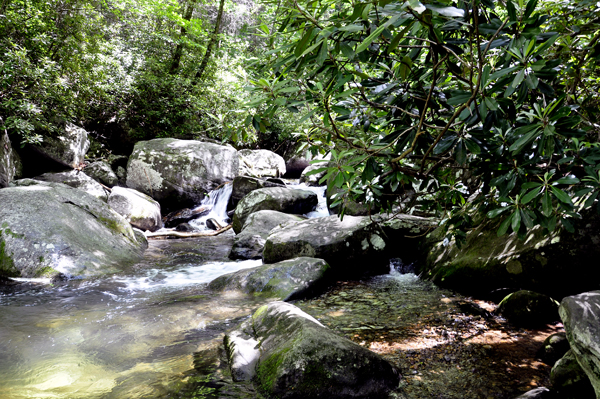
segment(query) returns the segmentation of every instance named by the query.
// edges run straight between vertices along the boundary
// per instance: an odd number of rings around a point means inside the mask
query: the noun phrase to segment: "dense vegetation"
[[[485,214],[499,224],[499,235],[514,230],[521,236],[537,224],[550,231],[559,225],[572,230],[572,222],[598,203],[600,184],[598,133],[600,34],[600,5],[595,1],[431,1],[247,0],[94,0],[5,0],[0,3],[0,124],[20,143],[37,143],[61,129],[66,121],[84,125],[100,138],[117,131],[133,140],[158,137],[213,138],[239,145],[263,145],[284,152],[297,142],[307,151],[332,154],[324,181],[342,190],[335,200],[341,204],[351,199],[363,202],[372,209],[431,212],[443,217],[451,235],[461,238],[478,214]]]

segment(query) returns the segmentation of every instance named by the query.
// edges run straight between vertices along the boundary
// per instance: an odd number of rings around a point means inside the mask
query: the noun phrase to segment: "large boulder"
[[[535,292],[526,290],[521,290],[510,294],[503,299],[498,306],[497,311],[500,314],[513,324],[517,326],[528,327],[535,327],[554,322],[559,320],[558,309],[558,303],[549,296]]]
[[[284,159],[279,155],[271,151],[262,149],[257,150],[243,149],[238,151],[240,162],[240,174],[242,175],[256,177],[282,177],[286,172],[286,164]]]
[[[13,186],[28,186],[32,184],[32,180],[44,182],[57,183],[61,183],[86,192],[91,195],[105,202],[107,201],[108,195],[108,191],[103,188],[99,183],[84,173],[76,170],[56,173],[47,173],[37,176],[32,179],[23,179],[17,180],[12,183]]]
[[[168,212],[179,209],[191,207],[200,203],[207,193],[223,183],[231,181],[238,175],[239,163],[237,151],[231,147],[191,140],[180,140],[169,138],[137,142],[128,162],[127,169],[127,186],[149,195],[161,203],[164,210]]]
[[[92,178],[98,182],[107,186],[110,187],[116,186],[119,182],[119,179],[109,164],[103,161],[96,161],[86,166],[83,171]]]
[[[439,230],[429,234],[429,247],[422,250],[427,252],[426,260],[421,262],[418,270],[423,276],[444,287],[475,295],[484,295],[501,288],[526,289],[547,294],[556,298],[560,298],[587,290],[597,289],[597,284],[594,280],[585,277],[595,273],[595,266],[600,254],[600,216],[590,215],[574,224],[577,231],[573,234],[559,228],[551,234],[545,234],[540,227],[533,228],[524,239],[519,239],[514,233],[497,237],[497,224],[483,223],[467,233],[466,242],[459,247],[454,240],[447,240]]]
[[[273,264],[269,264],[247,269],[224,275],[214,280],[209,284],[209,288],[220,291],[240,291],[262,297],[275,298],[285,301],[300,298],[317,292],[319,288],[324,287],[329,266],[323,259],[301,257]]]
[[[148,196],[135,190],[121,187],[113,187],[112,191],[108,199],[108,205],[127,220],[131,225],[142,230],[156,231],[162,227],[161,211],[160,204]]]
[[[241,232],[235,236],[234,241],[229,257],[231,259],[261,259],[265,241],[271,230],[276,227],[285,223],[304,220],[302,217],[271,210],[261,210],[250,215],[246,220]]]
[[[36,183],[29,186],[11,187],[0,190],[0,271],[0,275],[11,277],[30,277],[53,276],[60,273],[70,276],[84,276],[118,271],[134,262],[139,260],[146,244],[144,240],[137,238],[129,223],[105,203],[83,191],[58,183]]]
[[[233,210],[237,205],[242,198],[252,191],[262,188],[273,187],[285,187],[285,184],[282,184],[268,180],[265,180],[247,176],[237,176],[233,181],[232,188],[232,192],[229,201],[228,206],[228,210]]]
[[[572,350],[569,350],[563,357],[556,362],[551,371],[550,378],[550,382],[553,388],[558,394],[561,399],[593,399],[597,397],[594,393],[594,389],[591,384],[590,380],[578,362]]]
[[[316,186],[320,185],[320,181],[325,175],[327,171],[325,170],[314,173],[310,173],[328,166],[328,162],[315,162],[307,166],[302,172],[300,176],[300,182],[303,182],[310,186]]]
[[[250,319],[242,325],[241,329],[227,335],[225,341],[230,357],[230,364],[234,380],[253,380],[259,392],[268,398],[291,399],[322,398],[332,399],[345,398],[385,398],[390,390],[397,387],[400,379],[398,372],[386,361],[376,354],[347,339],[339,337],[316,320],[293,305],[283,302],[273,302],[258,309]]]
[[[236,234],[240,232],[248,216],[253,213],[262,210],[273,210],[286,213],[303,214],[311,211],[316,208],[318,201],[318,196],[312,191],[278,187],[271,187],[254,190],[244,197],[238,204],[235,210],[232,225]]]
[[[592,291],[569,297],[563,298],[559,309],[559,313],[564,325],[573,354],[581,367],[588,376],[595,391],[596,397],[600,397],[600,291]]]
[[[5,132],[0,133],[0,188],[7,187],[13,180],[21,177],[22,170],[22,166],[20,158],[16,151],[13,148],[7,133]]]

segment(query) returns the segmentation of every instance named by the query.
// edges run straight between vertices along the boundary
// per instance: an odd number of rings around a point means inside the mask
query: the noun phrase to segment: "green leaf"
[[[517,74],[515,78],[511,84],[512,87],[516,89],[522,82],[524,80],[525,74],[525,69],[521,69]],[[510,2],[510,0],[506,0],[508,1],[509,4]]]
[[[529,214],[523,210],[521,210],[520,209],[521,219],[526,227],[527,229],[531,229],[533,226],[533,221]]]
[[[306,48],[310,39],[312,38],[313,27],[309,27],[306,32],[299,42],[298,43],[294,52],[295,56],[298,58],[300,57]]]
[[[516,22],[517,20],[517,16],[515,7],[512,1],[513,0],[507,0],[506,2],[506,6],[510,22]]]
[[[509,226],[510,226],[514,213],[513,213],[503,221],[499,228],[497,232],[497,236],[500,237],[504,235],[507,231]]]
[[[463,92],[457,91],[455,95],[454,93],[446,102],[450,105],[458,105],[466,103],[471,97],[473,95],[469,92]]]
[[[356,52],[357,54],[360,53],[369,47],[369,46],[383,31],[385,29],[391,24],[395,22],[400,16],[400,13],[391,18],[386,22],[380,26],[373,32],[357,47]]]
[[[528,203],[539,195],[541,191],[541,188],[535,188],[528,193],[522,197],[521,202],[522,204],[526,204]]]
[[[572,205],[573,204],[571,199],[569,195],[562,190],[554,186],[550,186],[550,188],[557,199],[563,203]]]
[[[518,231],[520,227],[521,217],[521,212],[518,210],[516,210],[513,215],[512,220],[511,226],[513,231],[516,232]]]
[[[530,0],[527,5],[526,8],[523,18],[525,20],[529,18],[537,6],[538,0]]]
[[[489,110],[493,111],[497,111],[499,109],[498,104],[493,98],[489,97],[485,97],[485,99],[484,100]]]
[[[538,132],[539,126],[536,125],[534,130],[530,132],[525,134],[522,136],[509,147],[509,152],[510,150],[513,154],[517,154],[522,151],[525,146],[537,136]]]
[[[505,207],[498,208],[488,212],[487,215],[487,217],[491,219],[496,217],[498,216],[507,210],[511,208],[511,206],[503,206]]]
[[[572,233],[576,232],[575,231],[573,224],[566,218],[562,218],[561,221],[562,224],[568,232]]]
[[[542,197],[542,214],[547,217],[551,217],[553,209],[552,204],[552,202],[550,194],[547,190]]]
[[[576,184],[580,183],[580,180],[578,178],[574,177],[566,176],[555,181],[554,183],[557,184],[565,184],[569,185]]]
[[[322,44],[317,57],[316,62],[318,65],[322,65],[327,58],[328,56],[328,47],[327,40],[323,40]]]

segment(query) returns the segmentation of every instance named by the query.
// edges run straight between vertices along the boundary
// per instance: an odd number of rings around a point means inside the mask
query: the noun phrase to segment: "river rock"
[[[564,325],[572,351],[578,362],[589,378],[596,393],[596,397],[600,397],[600,291],[592,291],[569,297],[563,298],[559,309],[559,313]]]
[[[302,173],[309,165],[310,161],[305,158],[299,157],[293,157],[286,161],[286,171],[285,178],[295,179],[300,178]]]
[[[551,371],[550,381],[554,390],[556,390],[560,398],[571,399],[592,399],[596,398],[593,387],[588,376],[582,368],[577,360],[575,354],[570,349],[561,359],[557,361]]]
[[[271,151],[262,149],[257,150],[243,149],[238,151],[240,163],[240,174],[242,175],[256,177],[282,177],[286,172],[286,167],[285,160],[279,155]]]
[[[21,177],[22,171],[22,166],[20,157],[13,148],[7,133],[5,132],[0,133],[0,188],[7,187],[13,180]]]
[[[283,302],[273,302],[260,308],[239,330],[227,335],[225,341],[231,360],[232,375],[237,380],[253,379],[257,390],[266,397],[284,399],[326,398],[330,399],[347,398],[385,398],[390,390],[397,387],[400,379],[398,372],[386,361],[376,354],[347,339],[336,335],[312,317],[293,305]]]
[[[565,332],[559,332],[551,335],[546,338],[543,343],[542,346],[538,352],[538,356],[547,364],[553,366],[557,360],[563,357],[570,348],[570,345],[567,339]]]
[[[70,276],[85,276],[118,271],[140,259],[144,246],[144,242],[138,241],[129,223],[105,203],[83,191],[58,183],[44,183],[18,187],[10,187],[0,190],[0,271],[0,275],[11,277],[51,277],[61,273]]]
[[[127,220],[131,225],[142,230],[156,231],[162,227],[161,211],[160,204],[148,196],[135,190],[121,187],[113,187],[112,191],[108,199],[108,205]]]
[[[528,327],[539,326],[559,320],[558,309],[558,303],[549,296],[531,291],[525,290],[521,290],[508,295],[502,300],[498,306],[496,311],[514,325],[522,327]]]
[[[231,259],[258,259],[262,258],[262,253],[266,239],[273,228],[288,222],[301,221],[303,217],[270,210],[261,210],[250,215],[246,220],[241,232],[235,236],[234,241],[229,257]]]
[[[86,166],[83,171],[92,178],[97,181],[109,187],[115,186],[119,183],[119,179],[109,164],[103,161],[96,161]]]
[[[326,276],[329,266],[323,259],[300,257],[273,264],[269,264],[242,270],[222,276],[214,280],[209,284],[209,288],[220,291],[228,291],[235,290],[247,293],[251,293],[262,297],[277,298],[284,301],[301,298],[316,292],[325,285]]]
[[[235,210],[232,225],[236,234],[240,232],[248,216],[253,213],[262,210],[273,210],[286,213],[303,214],[311,211],[316,208],[318,201],[317,195],[312,191],[288,188],[273,187],[269,188],[264,188],[252,191],[239,202]]]
[[[128,162],[127,171],[127,186],[149,195],[162,204],[164,211],[171,211],[184,208],[192,207],[200,203],[207,193],[223,183],[231,181],[238,175],[239,163],[237,151],[231,147],[192,140],[179,140],[171,138],[137,142]]]
[[[317,163],[312,163],[305,168],[302,172],[300,176],[300,182],[303,182],[310,186],[317,186],[321,185],[319,182],[325,175],[327,171],[325,170],[309,175],[309,173],[328,166],[328,162],[315,162]]]
[[[37,176],[32,179],[22,179],[14,181],[12,185],[15,186],[28,186],[34,184],[40,184],[35,182],[40,182],[61,183],[77,189],[82,190],[95,197],[105,202],[108,200],[108,191],[106,190],[96,181],[82,172],[75,170],[56,173],[47,173]]]
[[[276,183],[268,180],[264,180],[247,176],[238,176],[233,180],[232,191],[228,204],[228,210],[233,210],[237,205],[242,198],[252,191],[262,188],[271,187],[285,187],[285,184]]]
[[[466,242],[459,249],[454,240],[446,240],[441,229],[430,234],[428,238],[428,247],[423,250],[427,255],[425,260],[418,266],[418,271],[423,277],[431,280],[441,286],[474,295],[484,296],[493,291],[501,288],[526,289],[543,293],[558,298],[597,288],[596,280],[583,277],[595,274],[597,261],[600,257],[600,216],[591,214],[574,223],[576,230],[574,234],[558,228],[552,233],[545,235],[540,227],[533,227],[523,241],[513,234],[497,237],[497,225],[484,223],[467,233]]]
[[[167,215],[163,218],[163,222],[164,226],[169,228],[178,226],[183,223],[187,223],[192,220],[209,214],[213,207],[207,205],[203,205],[192,209],[187,208],[172,212]]]

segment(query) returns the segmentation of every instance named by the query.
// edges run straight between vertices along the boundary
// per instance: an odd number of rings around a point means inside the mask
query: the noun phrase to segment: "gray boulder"
[[[272,263],[301,256],[315,257],[324,259],[335,269],[340,268],[347,272],[376,273],[388,271],[389,267],[386,261],[386,244],[381,230],[377,224],[367,217],[361,217],[345,216],[342,221],[338,216],[333,216],[311,219],[303,221],[288,223],[272,230],[266,241],[263,253],[263,262]]]
[[[281,184],[279,183],[247,176],[238,176],[233,180],[232,189],[232,193],[229,200],[228,206],[228,210],[233,210],[237,205],[242,198],[252,191],[262,188],[273,187],[285,187],[285,184]]]
[[[137,142],[128,162],[127,169],[127,186],[151,196],[159,202],[165,211],[171,211],[191,207],[200,203],[207,193],[223,183],[231,181],[238,175],[239,163],[237,151],[231,147],[191,140],[180,140],[169,138]]]
[[[55,276],[61,273],[68,276],[85,276],[118,271],[141,258],[145,242],[137,239],[129,223],[103,202],[83,191],[58,183],[35,183],[29,186],[11,187],[0,190],[0,276],[17,277],[28,277]]]
[[[575,355],[571,349],[561,359],[556,362],[551,371],[550,382],[553,388],[558,394],[561,399],[594,399],[596,396],[590,380],[578,362]]]
[[[312,163],[303,170],[300,177],[300,182],[303,182],[310,186],[316,186],[320,185],[319,183],[320,179],[324,177],[327,171],[323,171],[309,175],[309,173],[328,166],[328,162],[315,162],[317,163]]]
[[[277,263],[264,265],[255,268],[245,269],[219,277],[209,284],[209,288],[219,291],[240,291],[246,293],[251,293],[261,297],[276,298],[286,301],[303,297],[316,292],[320,288],[324,286],[329,265],[322,259],[301,257]]]
[[[112,191],[108,199],[108,205],[127,220],[131,225],[142,230],[156,231],[162,227],[161,211],[160,204],[148,196],[135,190],[121,187],[113,187]]]
[[[119,179],[108,163],[101,161],[96,161],[86,166],[83,171],[92,178],[97,181],[109,187],[115,186],[119,183]]]
[[[298,216],[270,210],[263,210],[251,214],[246,220],[241,232],[235,236],[234,241],[229,257],[231,259],[258,259],[262,258],[262,253],[266,239],[273,228],[288,222],[300,221],[304,219]]]
[[[398,372],[386,361],[376,354],[347,339],[339,337],[316,320],[293,305],[283,302],[273,302],[259,308],[250,319],[242,325],[241,329],[227,335],[225,341],[230,358],[230,364],[234,380],[253,380],[259,392],[267,397],[274,397],[282,399],[326,398],[330,399],[347,398],[379,398],[386,397],[390,390],[397,387],[400,379]]]
[[[542,294],[526,290],[521,290],[510,294],[503,299],[499,304],[496,311],[508,320],[508,321],[517,326],[526,327],[532,327],[539,326],[559,320],[558,309],[558,303],[547,295]]]
[[[262,149],[257,150],[243,149],[238,152],[240,163],[240,175],[256,177],[282,177],[286,172],[286,167],[285,160],[279,155],[271,151]]]
[[[108,195],[108,191],[106,190],[96,181],[84,173],[76,170],[71,170],[71,171],[55,173],[45,173],[32,179],[22,179],[13,182],[12,186],[27,186],[38,183],[32,183],[32,180],[40,182],[57,183],[61,183],[86,192],[91,195],[105,202],[107,201]]]
[[[21,177],[22,169],[21,161],[19,156],[13,148],[7,133],[5,132],[0,133],[0,188],[7,187],[13,180]]]
[[[580,366],[588,376],[595,391],[596,397],[600,397],[600,291],[592,291],[569,297],[563,298],[559,309],[559,313],[565,328],[572,352]]]
[[[77,168],[84,163],[85,157],[90,145],[90,141],[86,130],[71,123],[67,123],[63,131],[55,136],[46,136],[42,144],[36,147],[38,151],[54,160],[67,165],[73,168]]]
[[[316,208],[318,201],[317,195],[312,191],[278,187],[273,187],[269,188],[264,188],[252,191],[241,200],[236,207],[232,223],[233,229],[237,234],[241,231],[244,224],[249,215],[260,210],[273,210],[286,213],[299,214],[303,214],[311,211]]]

